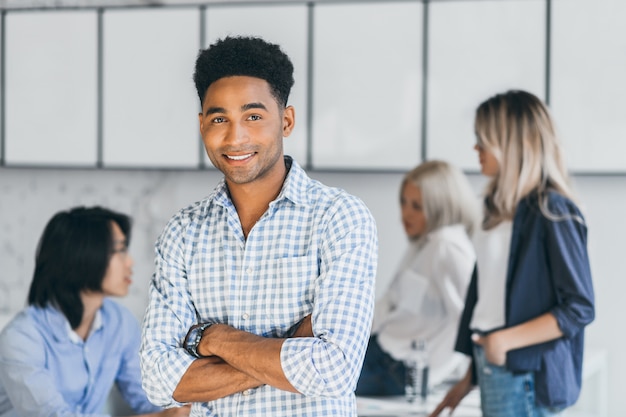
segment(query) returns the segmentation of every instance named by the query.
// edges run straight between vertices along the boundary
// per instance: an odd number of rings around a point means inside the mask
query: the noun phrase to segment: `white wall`
[[[134,281],[130,295],[120,301],[131,309],[139,320],[146,306],[148,280],[152,272],[153,243],[169,217],[179,208],[208,194],[220,177],[216,171],[131,171],[16,169],[0,169],[0,326],[24,306],[33,269],[35,247],[45,224],[56,211],[80,204],[100,204],[128,213],[135,219],[130,251],[135,260]],[[626,223],[622,217],[626,211],[626,176],[587,176],[574,179],[589,226],[589,249],[596,293],[597,317],[587,330],[587,346],[607,349],[609,358],[609,416],[620,417],[626,414],[626,397],[622,395],[623,377],[626,372],[626,357],[622,354],[626,339],[620,318],[624,316],[624,296],[626,285],[624,270]],[[380,253],[378,279],[378,290],[385,286],[404,248],[405,240],[399,220],[397,197],[401,174],[312,173],[311,175],[327,184],[341,187],[362,198],[375,216],[379,232]],[[485,182],[481,176],[470,176],[478,194]]]

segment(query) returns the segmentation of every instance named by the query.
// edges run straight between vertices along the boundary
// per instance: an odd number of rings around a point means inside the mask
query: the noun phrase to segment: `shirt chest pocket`
[[[276,336],[282,337],[305,316],[311,313],[314,304],[316,280],[319,276],[317,258],[313,256],[302,256],[298,257],[282,258],[273,260],[269,263],[266,284],[259,295],[265,305],[265,314],[267,319],[271,324]]]

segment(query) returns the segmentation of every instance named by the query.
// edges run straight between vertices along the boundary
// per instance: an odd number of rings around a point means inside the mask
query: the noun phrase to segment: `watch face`
[[[187,335],[186,336],[185,341],[183,347],[191,353],[191,349],[195,348],[199,342],[200,338],[198,329],[199,330],[197,325],[194,325],[189,331]]]
[[[194,339],[194,345],[196,348],[199,344],[202,337],[202,334],[205,328],[204,326],[201,326],[195,329]]]
[[[191,331],[189,335],[187,347],[189,348],[197,346],[198,342],[198,328],[194,327]]]
[[[183,347],[193,356],[199,358],[203,357],[198,353],[197,349],[202,337],[204,330],[212,325],[214,323],[207,322],[194,325],[189,331],[184,342]]]

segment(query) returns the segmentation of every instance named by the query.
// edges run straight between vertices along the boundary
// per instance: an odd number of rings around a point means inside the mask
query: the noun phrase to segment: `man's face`
[[[209,159],[224,175],[229,186],[260,181],[281,170],[279,164],[283,164],[283,138],[290,134],[294,125],[294,112],[293,107],[281,108],[270,91],[270,86],[265,80],[247,76],[233,76],[220,79],[211,84],[204,97],[202,112],[199,116],[200,130]]]

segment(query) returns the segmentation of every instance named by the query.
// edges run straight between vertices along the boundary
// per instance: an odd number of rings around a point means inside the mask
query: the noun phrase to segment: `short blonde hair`
[[[454,166],[444,161],[436,160],[431,160],[422,163],[406,174],[402,182],[400,190],[400,195],[406,183],[410,183],[419,188],[422,196],[422,204],[427,224],[425,234],[446,226],[456,224],[463,224],[469,236],[473,233],[478,217],[478,200],[465,174]]]
[[[488,184],[485,195],[485,210],[482,228],[488,229],[494,227],[503,220],[512,220],[518,203],[533,191],[537,191],[540,199],[540,208],[546,217],[551,217],[546,206],[545,195],[549,188],[573,200],[573,193],[569,184],[569,179],[562,156],[561,146],[557,137],[553,120],[548,109],[540,99],[528,92],[517,90],[511,90],[492,97],[480,104],[476,110],[475,129],[478,145],[492,153],[499,163],[499,171]]]

